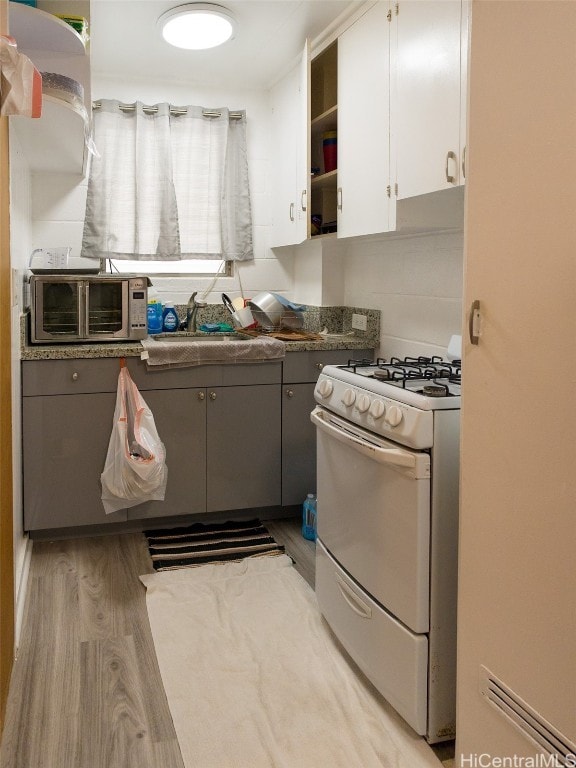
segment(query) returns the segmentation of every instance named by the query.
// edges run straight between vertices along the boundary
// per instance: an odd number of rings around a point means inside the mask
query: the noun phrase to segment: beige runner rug
[[[292,566],[289,556],[280,555],[150,574],[140,577],[147,589],[147,607],[162,678],[186,768],[437,768],[441,765],[431,750],[353,669],[332,636],[318,610],[314,592]]]

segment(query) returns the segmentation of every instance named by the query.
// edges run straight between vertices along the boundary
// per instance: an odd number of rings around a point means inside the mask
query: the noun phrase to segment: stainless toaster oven
[[[148,278],[144,276],[45,274],[30,276],[30,303],[31,319],[30,334],[32,343],[56,343],[61,342],[84,343],[138,340],[147,337],[147,300]]]

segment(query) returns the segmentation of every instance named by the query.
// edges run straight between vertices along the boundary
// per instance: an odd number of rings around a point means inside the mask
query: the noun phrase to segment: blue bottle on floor
[[[302,534],[307,540],[316,541],[317,523],[317,499],[315,494],[309,493],[303,504]]]

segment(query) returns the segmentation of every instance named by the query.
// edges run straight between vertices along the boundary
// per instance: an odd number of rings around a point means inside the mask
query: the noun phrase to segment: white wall
[[[333,240],[311,241],[295,249],[295,281],[294,292],[296,300],[325,306],[342,304],[381,310],[380,355],[385,357],[413,355],[444,355],[452,334],[461,334],[463,262],[463,231],[421,235],[387,235],[343,241]]]
[[[445,355],[451,335],[460,334],[462,311],[462,283],[463,237],[461,232],[447,234],[399,236],[390,235],[350,244],[344,260],[344,291],[343,304],[381,310],[381,340],[380,353],[383,357],[413,355]]]

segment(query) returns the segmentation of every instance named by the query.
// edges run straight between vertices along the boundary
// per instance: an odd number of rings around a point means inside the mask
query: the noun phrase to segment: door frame
[[[12,405],[11,296],[10,225],[9,129],[7,117],[1,117],[0,122],[0,358],[3,362],[0,368],[0,733],[2,732],[14,653],[14,561],[13,538],[13,488],[12,465]],[[8,29],[8,0],[0,0],[0,34],[6,34]]]

